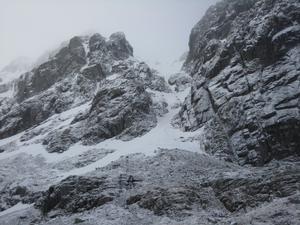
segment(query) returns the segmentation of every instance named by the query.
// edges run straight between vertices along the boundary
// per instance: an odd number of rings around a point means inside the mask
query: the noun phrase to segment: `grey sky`
[[[184,51],[188,49],[188,38],[192,27],[199,20],[210,5],[218,1],[216,0],[0,0],[0,68],[18,56],[28,56],[34,58],[44,53],[45,51],[55,47],[60,43],[76,35],[93,32],[97,32],[107,37],[112,33],[116,31],[124,31],[127,37],[134,49],[136,56],[153,61],[168,61],[177,59]]]

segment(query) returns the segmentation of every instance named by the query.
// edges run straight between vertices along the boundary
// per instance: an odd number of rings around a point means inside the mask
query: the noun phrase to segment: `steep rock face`
[[[79,71],[79,70],[86,62],[86,53],[83,45],[83,41],[80,37],[75,37],[70,40],[68,47],[63,48],[49,61],[41,65],[29,73],[24,74],[17,82],[17,91],[16,96],[18,101],[21,102],[26,99],[39,93],[49,88],[59,80],[64,78],[68,75]]]
[[[40,94],[26,100],[19,104],[15,104],[10,106],[9,110],[5,110],[0,116],[0,138],[5,138],[25,130],[29,128],[42,122],[51,116],[57,113],[60,113],[72,107],[82,104],[93,96],[93,91],[96,87],[95,83],[78,74],[78,75],[70,79],[65,79],[51,87],[51,88]]]
[[[67,129],[54,131],[48,134],[43,143],[49,152],[62,152],[68,149],[73,144],[79,141],[83,142],[85,144],[95,144],[109,138],[116,137],[128,140],[141,135],[148,131],[156,125],[156,116],[151,108],[152,102],[150,95],[145,90],[143,83],[130,79],[120,78],[112,81],[108,80],[104,81],[92,101],[89,109],[85,112],[76,116],[71,125]]]
[[[270,202],[277,198],[283,198],[297,194],[297,191],[299,187],[299,182],[300,174],[299,165],[294,166],[296,167],[284,168],[284,167],[280,170],[273,168],[274,171],[267,169],[257,174],[253,177],[229,179],[220,178],[220,179],[215,181],[211,184],[216,195],[219,200],[221,201],[228,211],[233,212],[245,210],[248,206],[254,208],[260,205],[265,202]]]
[[[108,82],[98,92],[93,100],[90,110],[86,115],[85,123],[86,131],[83,138],[90,142],[99,142],[99,140],[113,137],[122,134],[134,137],[141,135],[155,125],[155,116],[150,114],[152,101],[149,94],[145,90],[144,86],[140,83],[129,80],[120,80],[122,79],[112,82]],[[152,127],[147,121],[153,122]],[[146,117],[152,117],[150,119]]]
[[[82,71],[94,80],[95,78],[91,75],[99,74],[103,77],[104,75],[100,64],[109,64],[105,67],[111,67],[113,62],[117,60],[124,60],[133,55],[133,49],[126,39],[124,33],[119,32],[111,35],[111,36],[107,42],[100,34],[95,34],[90,37],[73,37],[69,42],[68,46],[62,48],[56,55],[46,62],[34,69],[29,73],[24,74],[18,81],[16,85],[17,87],[17,100],[20,102],[47,89],[60,80],[68,76],[79,72],[85,64],[88,64],[85,69],[89,71]],[[91,64],[96,71],[91,71],[92,69],[88,67]]]
[[[249,163],[255,165],[262,165],[274,158],[280,159],[290,155],[299,154],[300,138],[300,52],[300,3],[295,0],[262,0],[258,1],[248,0],[225,0],[209,9],[204,18],[193,28],[190,38],[190,51],[184,66],[194,79],[192,90],[179,114],[177,121],[185,130],[195,130],[204,126],[206,131],[203,143],[207,151],[221,155],[225,152],[228,158],[236,158],[241,163]],[[211,143],[217,141],[220,145]]]
[[[150,111],[151,99],[145,91],[147,88],[159,91],[169,91],[164,79],[158,75],[156,71],[152,70],[144,63],[133,58],[133,49],[126,39],[124,33],[119,32],[112,34],[108,40],[98,34],[90,36],[74,37],[53,56],[46,62],[31,71],[24,74],[14,82],[16,91],[14,97],[0,99],[0,138],[5,138],[23,131],[41,123],[52,116],[91,101],[93,105],[91,111],[87,112],[85,120],[90,125],[76,124],[76,129],[57,130],[49,134],[44,141],[45,145],[50,146],[47,150],[59,152],[66,150],[69,146],[82,138],[86,139],[94,139],[98,141],[128,132],[127,140],[134,135],[139,136],[152,127],[156,120],[153,110]],[[151,120],[147,127],[141,123],[137,126],[138,120],[142,121],[148,112],[147,121]],[[104,106],[99,112],[92,111],[97,108],[96,104]],[[101,129],[92,135],[93,131],[87,132],[88,128]],[[114,96],[110,88],[117,92],[123,92],[118,96]],[[134,124],[134,131],[125,131]],[[88,116],[90,112],[94,116]],[[97,127],[97,123],[102,124]]]

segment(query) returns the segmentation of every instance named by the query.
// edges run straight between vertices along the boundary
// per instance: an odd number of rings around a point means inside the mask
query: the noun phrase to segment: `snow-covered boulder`
[[[106,178],[88,177],[71,176],[66,179],[62,181],[56,186],[51,186],[36,203],[36,207],[40,209],[43,214],[45,215],[52,210],[59,209],[66,211],[64,212],[74,213],[92,209],[100,206],[112,201],[114,197],[107,193],[103,193],[106,188]]]
[[[168,82],[171,86],[175,86],[175,91],[179,92],[183,91],[191,86],[192,80],[192,79],[189,75],[184,72],[181,72],[171,75],[169,79],[168,78]]]

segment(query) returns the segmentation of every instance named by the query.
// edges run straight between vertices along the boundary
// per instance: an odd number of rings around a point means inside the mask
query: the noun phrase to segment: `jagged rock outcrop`
[[[43,142],[49,152],[62,152],[68,149],[73,144],[79,141],[83,142],[85,144],[95,144],[109,138],[116,137],[124,140],[128,140],[142,135],[151,129],[156,125],[156,116],[152,108],[152,100],[150,96],[146,91],[143,84],[137,80],[120,78],[112,81],[108,80],[104,81],[93,99],[90,108],[85,112],[74,118],[71,126],[66,129],[49,133]]]
[[[171,86],[175,86],[175,92],[176,90],[178,92],[183,91],[191,86],[192,80],[192,78],[185,73],[181,72],[179,73],[178,73],[171,75],[169,79],[168,78],[168,82]]]
[[[82,66],[86,64],[86,54],[83,43],[85,41],[78,37],[73,37],[70,41],[68,46],[63,48],[49,61],[44,63],[37,68],[28,73],[26,73],[18,80],[16,85],[17,89],[16,97],[19,102],[21,102],[28,98],[33,96],[49,88],[53,85],[58,81],[66,77],[71,74],[78,72]]]
[[[93,92],[96,88],[96,84],[90,80],[79,74],[71,78],[67,78],[58,83],[57,83],[45,91],[31,98],[25,100],[19,104],[16,103],[2,114],[0,114],[0,138],[5,138],[11,136],[27,129],[42,122],[51,116],[57,113],[60,113],[66,110],[79,105],[85,102],[93,97]]]
[[[133,49],[126,39],[125,36],[125,34],[121,32],[119,32],[111,35],[108,42],[108,48],[112,53],[113,56],[117,59],[125,59],[129,57],[129,56],[133,56]]]
[[[196,208],[199,210],[222,210],[222,204],[215,204],[218,203],[217,197],[208,193],[212,190],[208,188],[202,188],[188,187],[180,186],[182,187],[161,188],[157,188],[153,190],[148,191],[144,194],[132,196],[126,200],[128,205],[134,204],[138,204],[142,208],[147,209],[153,211],[157,215],[166,215],[170,217],[180,217],[189,216],[192,210]]]
[[[263,165],[273,159],[280,159],[292,155],[299,155],[300,137],[300,45],[300,6],[297,0],[262,0],[258,1],[250,0],[225,0],[210,8],[202,20],[193,29],[189,41],[190,51],[184,66],[185,70],[189,72],[195,81],[192,87],[191,93],[187,98],[177,120],[184,130],[195,130],[205,125],[206,144],[223,139],[221,146],[207,144],[208,152],[217,152],[224,151],[243,164]],[[219,131],[215,132],[216,126]]]
[[[62,47],[59,51],[46,62],[29,72],[24,74],[17,82],[17,90],[16,97],[19,102],[21,102],[28,98],[48,89],[57,82],[67,77],[75,75],[80,72],[86,77],[95,80],[102,78],[111,73],[111,68],[116,61],[121,60],[125,60],[132,56],[133,56],[133,51],[131,46],[126,39],[124,33],[119,32],[111,35],[111,36],[107,42],[100,34],[95,34],[90,37],[88,36],[81,37],[77,36],[72,38],[67,46]],[[104,70],[108,68],[108,71]]]
[[[159,77],[157,72],[132,57],[133,51],[122,33],[113,34],[108,40],[98,34],[88,37],[74,37],[64,49],[66,58],[76,57],[74,64],[67,68],[67,74],[60,74],[49,81],[48,86],[32,88],[34,92],[23,99],[13,98],[0,99],[0,137],[7,137],[25,130],[24,134],[1,141],[0,156],[0,212],[20,203],[28,203],[33,205],[18,205],[0,215],[0,225],[18,224],[63,225],[78,223],[94,225],[98,224],[127,225],[145,224],[150,225],[239,225],[252,224],[293,225],[298,223],[300,206],[299,115],[299,52],[299,3],[295,0],[224,0],[209,10],[203,20],[196,25],[191,34],[190,49],[184,68],[192,77],[188,78],[182,73],[173,76],[168,82],[180,91],[193,86],[174,122],[186,131],[200,131],[185,133],[173,129],[169,123],[181,104],[180,99],[186,92],[172,93],[163,78]],[[38,67],[20,79],[29,88],[32,80],[39,79]],[[196,153],[198,140],[208,154]],[[156,129],[141,138],[137,138],[157,125]],[[68,150],[73,145],[73,149],[62,154],[47,154],[54,152],[61,153]],[[158,115],[164,114],[170,111],[164,118],[157,119]],[[122,142],[116,139],[128,141],[135,138],[132,142]],[[56,60],[52,58],[43,66]],[[140,147],[146,154],[138,153]],[[173,144],[181,149],[173,149]],[[42,144],[48,152],[43,151]]]
[[[67,45],[62,47],[59,51],[46,62],[31,71],[24,74],[15,81],[16,92],[14,98],[8,98],[0,99],[0,138],[5,138],[23,131],[41,123],[52,116],[91,101],[93,106],[86,114],[84,119],[80,115],[74,120],[85,120],[85,123],[76,124],[76,128],[71,127],[67,129],[53,131],[43,140],[49,152],[61,152],[67,150],[69,146],[82,139],[87,143],[93,143],[122,134],[123,139],[129,139],[135,136],[140,136],[153,127],[156,122],[155,113],[151,108],[152,104],[151,97],[147,94],[146,89],[168,92],[169,89],[164,79],[155,71],[151,69],[144,63],[133,58],[133,49],[126,39],[124,33],[119,32],[112,34],[108,40],[97,33],[91,36],[77,37],[72,38]],[[108,81],[103,81],[110,76],[116,76]]]
[[[142,135],[157,123],[156,122],[155,115],[151,112],[152,101],[150,96],[146,91],[142,83],[137,82],[133,80],[119,79],[112,82],[109,81],[99,90],[94,98],[89,111],[86,115],[80,116],[81,118],[75,118],[74,122],[76,122],[83,117],[84,119],[85,129],[83,139],[87,142],[96,143],[102,140],[120,135],[121,136],[129,136],[125,139],[136,137]]]
[[[2,211],[11,207],[21,202],[25,204],[31,204],[38,200],[41,196],[41,193],[37,192],[33,192],[29,190],[28,189],[27,187],[23,186],[16,186],[11,188],[7,186],[4,189],[0,190],[0,211]]]
[[[59,209],[63,210],[66,212],[73,213],[80,212],[94,208],[102,205],[113,200],[113,196],[109,195],[109,193],[104,193],[104,190],[107,188],[105,178],[88,177],[81,177],[71,176],[62,181],[58,185],[50,187],[37,202],[36,207],[40,209],[43,214],[45,215],[52,210]]]

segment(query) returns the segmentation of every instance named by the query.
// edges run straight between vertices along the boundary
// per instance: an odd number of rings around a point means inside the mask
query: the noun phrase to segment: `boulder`
[[[184,91],[186,89],[190,87],[192,82],[192,78],[185,73],[181,72],[179,73],[178,73],[171,75],[169,79],[168,78],[168,82],[171,86],[175,86],[175,91],[178,92]]]

